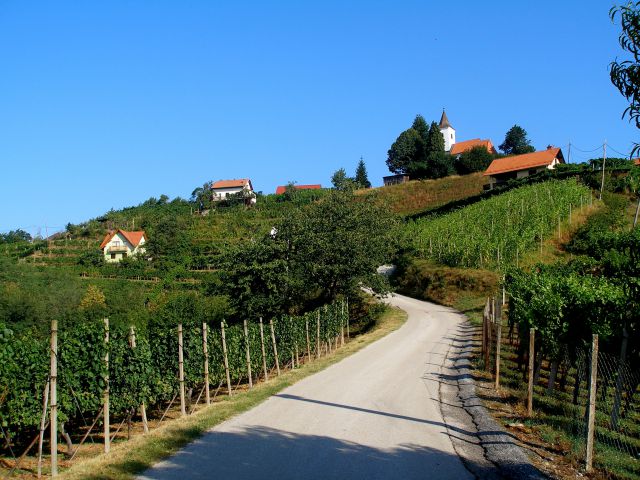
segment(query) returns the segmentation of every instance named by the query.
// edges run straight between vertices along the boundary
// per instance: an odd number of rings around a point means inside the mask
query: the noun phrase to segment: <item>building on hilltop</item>
[[[439,128],[444,138],[445,146],[445,151],[449,152],[454,144],[456,143],[456,132],[450,123],[446,114],[445,110],[443,108],[441,119],[439,124]]]
[[[450,154],[456,157],[460,155],[465,152],[477,147],[481,147],[485,148],[490,153],[494,155],[498,153],[497,152],[490,139],[480,139],[475,139],[464,141],[456,143],[451,147]]]
[[[490,139],[480,139],[478,138],[460,142],[456,142],[456,131],[451,125],[444,109],[443,110],[439,126],[439,128],[444,138],[445,146],[445,152],[447,152],[453,156],[458,156],[465,152],[470,150],[475,147],[481,146],[486,148],[489,153],[496,154],[497,152]]]
[[[119,229],[107,234],[101,244],[99,249],[103,250],[104,258],[106,262],[119,262],[124,258],[139,254],[143,254],[145,250],[144,246],[147,241],[145,231],[126,231]]]
[[[299,190],[322,189],[321,184],[312,184],[308,185],[293,185],[293,187],[297,190]],[[287,186],[277,186],[275,194],[278,195],[285,193]]]
[[[212,200],[217,201],[227,200],[227,196],[239,196],[240,193],[244,198],[246,204],[256,204],[256,196],[250,179],[234,179],[232,180],[220,180],[211,184]]]
[[[488,177],[489,183],[484,189],[492,189],[501,184],[513,179],[523,178],[543,171],[547,169],[554,169],[556,165],[565,162],[561,149],[557,147],[548,146],[546,150],[496,159],[491,163],[483,175]]]
[[[401,184],[405,183],[409,181],[409,177],[408,175],[398,174],[399,175],[384,176],[383,178],[383,182],[384,186],[388,186],[392,185]]]

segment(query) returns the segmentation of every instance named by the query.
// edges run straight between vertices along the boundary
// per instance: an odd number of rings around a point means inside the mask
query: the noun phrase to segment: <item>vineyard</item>
[[[76,324],[62,324],[59,329],[55,327],[57,376],[50,373],[50,352],[55,351],[52,339],[26,335],[18,336],[6,328],[0,329],[0,433],[4,441],[0,450],[10,457],[32,447],[42,428],[47,409],[43,407],[51,382],[57,384],[57,418],[60,434],[65,437],[80,439],[93,419],[104,418],[105,409],[115,419],[129,422],[139,409],[146,426],[146,411],[158,418],[166,405],[180,404],[182,412],[193,411],[199,402],[208,403],[210,396],[229,395],[243,382],[265,379],[288,366],[294,368],[302,362],[337,348],[349,334],[348,305],[341,301],[319,308],[302,316],[285,316],[268,322],[254,321],[229,326],[170,322],[150,324],[145,332],[99,321]],[[105,407],[105,392],[108,392],[108,407]]]
[[[448,266],[479,268],[501,268],[507,265],[519,263],[520,256],[543,241],[545,237],[561,229],[564,221],[571,222],[571,213],[593,202],[590,189],[580,184],[574,179],[564,180],[554,180],[518,188],[501,195],[487,199],[440,217],[419,219],[409,222],[405,230],[406,242],[413,247],[418,257],[437,261]]]

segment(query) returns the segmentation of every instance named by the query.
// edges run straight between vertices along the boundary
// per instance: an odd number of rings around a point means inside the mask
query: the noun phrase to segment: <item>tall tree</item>
[[[416,163],[416,159],[421,158],[424,147],[424,142],[419,133],[414,128],[409,128],[401,133],[388,151],[388,157],[386,163],[391,172],[397,174],[409,174],[412,169],[412,165]]]
[[[634,122],[637,128],[640,128],[640,2],[630,2],[622,6],[614,6],[610,11],[611,20],[615,21],[619,14],[622,30],[619,36],[619,43],[623,50],[631,55],[631,59],[618,62],[617,58],[610,66],[610,77],[613,84],[627,100],[629,104],[623,113],[623,117],[628,116],[630,121]],[[635,155],[640,149],[640,144],[635,143],[631,154]]]
[[[427,139],[425,152],[426,156],[426,160],[422,177],[433,178],[439,178],[447,176],[454,172],[452,158],[444,151],[445,145],[444,138],[437,123],[433,121],[430,126]]]
[[[362,157],[361,157],[357,166],[355,174],[355,182],[362,188],[371,188],[371,183],[368,178],[366,167]]]
[[[432,122],[429,128],[426,141],[426,156],[428,157],[435,153],[443,153],[445,150],[445,143],[444,138],[437,123],[436,122]]]
[[[429,131],[429,127],[426,121],[423,116],[418,114],[415,118],[411,128],[415,130],[426,144],[428,139]]]
[[[506,133],[504,142],[498,148],[507,155],[516,155],[534,152],[535,148],[531,145],[530,141],[527,137],[527,132],[521,126],[515,125]]]
[[[335,171],[332,176],[331,181],[335,189],[341,191],[350,190],[356,187],[355,183],[353,178],[348,177],[344,168],[340,168],[339,170]]]

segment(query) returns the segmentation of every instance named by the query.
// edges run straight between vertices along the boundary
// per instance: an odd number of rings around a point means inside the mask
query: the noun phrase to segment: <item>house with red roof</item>
[[[244,178],[246,179],[221,180],[212,183],[211,186],[212,197],[213,201],[219,201],[226,200],[228,196],[244,193],[245,203],[252,204],[256,204],[256,197],[250,179]]]
[[[557,147],[550,146],[545,150],[524,154],[500,158],[493,160],[483,175],[488,178],[489,184],[485,188],[491,189],[510,180],[522,178],[538,173],[547,169],[554,169],[556,165],[565,162],[561,149]]]
[[[449,153],[453,156],[457,156],[472,149],[477,147],[481,147],[485,148],[488,152],[495,155],[497,152],[490,139],[473,139],[456,143],[451,146]]]
[[[293,187],[297,190],[322,189],[320,188],[322,188],[320,184],[312,184],[308,185],[293,185]],[[275,194],[278,195],[285,193],[287,186],[277,186]]]
[[[106,262],[118,262],[125,258],[146,252],[144,246],[147,241],[145,231],[127,231],[119,229],[110,232],[106,235],[99,248],[103,251],[104,257]]]

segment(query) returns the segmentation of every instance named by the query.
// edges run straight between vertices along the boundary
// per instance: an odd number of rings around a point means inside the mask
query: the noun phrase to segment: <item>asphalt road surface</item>
[[[454,372],[443,366],[455,334],[463,319],[459,314],[447,308],[397,295],[387,300],[409,313],[408,321],[398,330],[338,363],[289,387],[251,410],[219,425],[174,455],[145,472],[140,479],[184,479],[188,478],[241,479],[461,479],[474,478],[454,450],[450,436],[452,431],[443,420],[440,403],[440,387]]]

